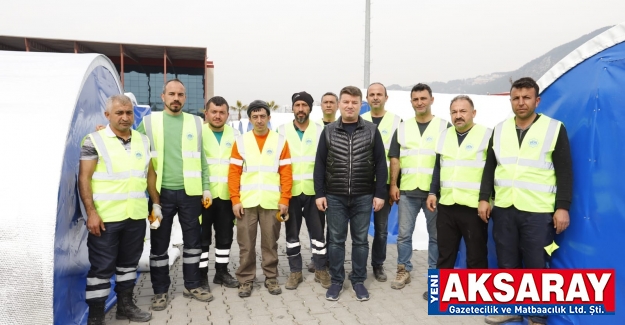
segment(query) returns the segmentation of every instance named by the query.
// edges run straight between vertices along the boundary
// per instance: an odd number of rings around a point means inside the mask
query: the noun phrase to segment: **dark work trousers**
[[[178,214],[183,236],[183,275],[185,288],[194,289],[200,286],[199,264],[201,252],[201,228],[199,222],[199,217],[202,212],[202,196],[188,196],[184,190],[169,190],[162,187],[160,195],[163,219],[159,228],[151,231],[150,273],[154,294],[167,293],[171,283],[169,275],[169,259],[168,252],[174,215]]]
[[[456,258],[458,254],[461,238],[464,238],[466,249],[466,256],[467,268],[474,269],[488,269],[487,252],[488,224],[483,222],[477,214],[477,208],[470,207],[456,204],[450,205],[437,204],[438,214],[436,223],[438,238],[438,249],[439,253],[437,264],[437,269],[454,269]]]
[[[110,222],[104,223],[106,231],[101,231],[100,238],[89,233],[87,241],[89,259],[91,266],[87,275],[86,292],[86,303],[92,303],[105,302],[110,293],[110,280],[114,273],[116,277],[115,293],[119,293],[134,287],[137,276],[137,266],[143,251],[146,228],[146,218],[137,220],[129,219],[118,222]]]
[[[382,266],[386,258],[386,254],[388,231],[388,220],[391,207],[388,195],[384,198],[384,206],[378,211],[374,213],[374,237],[372,245],[371,258],[371,266]],[[387,193],[389,193],[389,185],[387,185]]]
[[[543,248],[553,243],[555,233],[553,219],[553,213],[536,213],[521,211],[513,206],[506,208],[494,207],[491,213],[491,217],[493,221],[493,236],[495,243],[498,262],[498,267],[502,269],[526,268],[531,269],[536,269],[549,268],[550,255]],[[547,319],[546,316],[530,316],[529,318],[533,321],[540,324],[546,324]]]
[[[231,200],[223,200],[219,198],[215,198],[209,208],[202,210],[202,234],[201,241],[202,253],[199,266],[201,275],[206,277],[208,270],[209,249],[212,242],[212,233],[213,227],[215,232],[215,269],[226,270],[229,262],[230,251],[233,240],[235,216],[232,209],[232,204]]]
[[[306,220],[306,225],[310,236],[313,259],[316,271],[324,269],[327,260],[326,249],[326,245],[324,233],[324,225],[325,213],[317,209],[314,195],[301,194],[291,198],[289,202],[289,219],[285,223],[287,255],[291,272],[302,272],[302,266],[301,247],[299,239],[299,234],[301,229],[303,218]]]

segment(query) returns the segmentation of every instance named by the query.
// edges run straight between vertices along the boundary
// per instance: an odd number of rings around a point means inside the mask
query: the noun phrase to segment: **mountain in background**
[[[512,81],[524,77],[531,77],[537,80],[553,66],[571,52],[592,38],[612,27],[608,26],[594,31],[575,40],[557,47],[543,55],[533,60],[514,71],[508,72],[497,72],[485,75],[481,75],[474,78],[452,80],[447,82],[431,82],[429,84],[434,91],[438,93],[456,93],[479,94],[488,94],[508,92]],[[404,87],[394,84],[387,87],[388,90],[411,90],[412,86]]]

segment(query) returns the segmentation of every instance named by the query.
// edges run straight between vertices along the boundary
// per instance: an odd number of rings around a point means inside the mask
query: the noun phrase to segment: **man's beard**
[[[303,116],[297,115],[295,118],[297,122],[301,124],[306,122],[309,118],[309,115],[306,115],[302,117]]]

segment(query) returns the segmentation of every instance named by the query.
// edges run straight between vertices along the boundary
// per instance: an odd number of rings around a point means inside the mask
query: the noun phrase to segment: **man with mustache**
[[[229,105],[223,97],[215,96],[208,100],[205,107],[205,122],[202,133],[203,137],[203,148],[209,170],[210,191],[213,196],[212,205],[202,210],[202,253],[199,267],[202,286],[209,291],[208,276],[208,255],[212,239],[212,227],[215,232],[215,273],[212,283],[221,284],[229,288],[239,287],[239,282],[231,276],[228,270],[228,266],[231,246],[233,241],[234,215],[228,187],[228,180],[229,160],[235,139],[240,134],[237,130],[226,124],[229,114]]]
[[[110,125],[86,136],[83,141],[81,148],[78,184],[81,198],[87,214],[87,226],[89,234],[87,240],[90,269],[87,275],[85,299],[89,306],[88,325],[105,325],[105,303],[110,293],[110,279],[115,273],[116,277],[117,310],[116,318],[145,323],[151,319],[151,313],[143,311],[136,306],[133,300],[133,290],[137,276],[137,266],[143,250],[149,199],[145,196],[146,187],[155,203],[159,199],[155,187],[156,174],[151,163],[149,141],[147,137],[131,129],[134,122],[134,109],[130,98],[120,94],[107,98],[105,115]]]
[[[367,100],[371,108],[370,111],[362,115],[363,119],[374,123],[380,132],[385,149],[386,164],[390,167],[390,161],[388,157],[388,148],[390,148],[391,139],[401,121],[400,117],[392,113],[385,110],[385,104],[388,99],[387,91],[384,85],[380,83],[372,83],[367,90]],[[371,259],[371,263],[375,279],[380,282],[387,282],[387,275],[385,274],[383,264],[386,258],[386,252],[388,232],[388,219],[391,207],[391,203],[388,197],[384,197],[384,207],[378,211],[374,212],[374,238],[372,246]],[[390,176],[386,181],[388,192],[390,181]]]
[[[299,237],[303,217],[306,221],[306,225],[310,236],[312,252],[315,270],[315,281],[320,282],[322,287],[327,289],[330,285],[330,277],[326,267],[326,246],[324,232],[325,216],[324,212],[318,210],[315,201],[315,194],[313,178],[314,162],[317,147],[323,126],[310,121],[309,117],[313,106],[313,97],[306,92],[300,92],[292,95],[292,107],[295,118],[292,123],[283,124],[277,129],[278,133],[284,135],[287,139],[291,153],[291,158],[293,174],[292,197],[289,203],[289,219],[285,222],[287,247],[287,255],[291,272],[285,285],[286,289],[292,290],[297,288],[299,283],[303,282],[301,248]]]
[[[321,101],[321,107],[323,115],[321,121],[324,125],[328,125],[336,120],[336,113],[338,109],[338,97],[332,92],[327,92],[322,96]]]
[[[411,103],[415,113],[415,118],[406,120],[401,123],[393,137],[388,155],[391,159],[390,197],[392,201],[398,201],[398,218],[399,228],[397,240],[398,257],[397,261],[398,267],[396,277],[391,283],[391,287],[395,289],[401,289],[411,282],[410,273],[413,267],[411,262],[412,252],[412,237],[418,212],[423,209],[425,215],[429,237],[428,254],[428,268],[435,269],[438,256],[436,220],[437,213],[427,209],[426,202],[429,193],[436,156],[435,147],[440,135],[448,126],[448,122],[433,115],[430,109],[434,101],[431,89],[428,85],[420,83],[411,88]],[[398,188],[398,179],[401,170],[401,183]],[[424,300],[428,300],[426,291],[423,295]]]
[[[479,194],[479,187],[486,158],[486,149],[493,130],[472,122],[476,114],[472,100],[469,96],[461,95],[452,99],[450,106],[450,116],[455,128],[449,128],[440,135],[436,148],[436,164],[434,168],[427,204],[428,209],[433,212],[438,208],[437,222],[438,254],[437,269],[453,269],[459,249],[460,241],[463,237],[465,243],[467,268],[488,269],[487,254],[487,223],[483,222],[477,214]],[[436,199],[440,194],[440,200]]]
[[[233,146],[229,166],[228,182],[234,213],[237,219],[237,240],[240,250],[240,265],[236,273],[237,278],[240,283],[238,295],[243,298],[251,296],[254,281],[256,277],[256,259],[255,248],[258,226],[261,230],[261,241],[262,267],[265,278],[264,285],[272,295],[278,295],[282,293],[278,280],[278,254],[277,250],[281,224],[277,218],[282,215],[287,215],[293,179],[290,152],[286,137],[269,129],[270,111],[268,104],[260,100],[255,100],[248,106],[247,115],[253,126],[253,130],[237,137]]]
[[[212,200],[209,184],[209,174],[202,142],[202,122],[200,118],[182,111],[186,98],[186,89],[179,79],[171,79],[165,83],[161,97],[164,104],[164,112],[155,112],[145,117],[137,130],[147,135],[151,143],[152,160],[157,174],[156,187],[160,194],[160,205],[153,201],[151,213],[159,218],[160,226],[156,229],[151,229],[150,275],[154,294],[152,301],[152,309],[158,311],[166,309],[169,299],[168,292],[171,282],[169,275],[169,259],[168,252],[174,215],[178,215],[183,234],[183,271],[184,285],[183,296],[206,302],[213,300],[213,295],[201,286],[199,268],[201,249],[201,230],[198,217],[202,214],[202,205],[209,206]]]

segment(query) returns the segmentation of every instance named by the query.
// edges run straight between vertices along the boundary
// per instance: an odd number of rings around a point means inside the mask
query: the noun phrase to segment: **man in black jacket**
[[[366,266],[369,248],[367,237],[372,205],[375,212],[383,207],[386,194],[386,181],[388,174],[384,147],[380,133],[375,124],[364,120],[359,116],[363,93],[357,87],[349,86],[342,89],[339,96],[340,119],[327,125],[320,137],[315,161],[314,180],[317,208],[322,211],[326,211],[328,230],[328,247],[330,267],[331,285],[326,294],[326,299],[336,301],[342,291],[344,278],[345,241],[347,236],[348,222],[352,238],[352,271],[351,282],[358,301],[369,300],[369,294],[363,283],[366,278]]]

